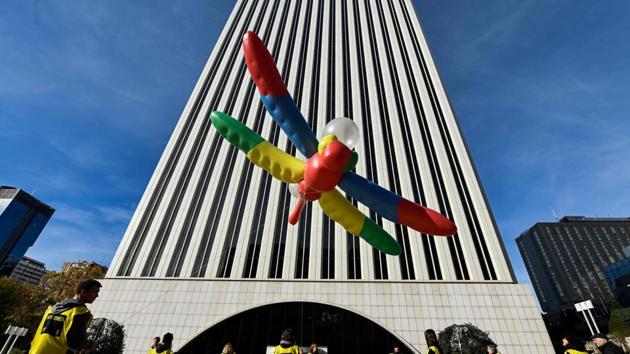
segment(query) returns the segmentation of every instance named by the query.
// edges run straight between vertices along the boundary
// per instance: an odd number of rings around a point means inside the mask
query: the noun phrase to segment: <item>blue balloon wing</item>
[[[246,63],[252,77],[260,93],[263,104],[276,123],[280,126],[292,143],[307,159],[317,152],[318,142],[315,135],[302,115],[288,91],[269,52],[261,40],[252,32],[247,32],[243,37],[243,46]]]

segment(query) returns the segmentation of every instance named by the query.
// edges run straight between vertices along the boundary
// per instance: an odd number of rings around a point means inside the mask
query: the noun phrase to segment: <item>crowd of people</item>
[[[624,354],[624,350],[609,340],[609,338],[605,334],[599,333],[592,336],[591,339],[598,348],[599,352],[603,354]],[[593,352],[585,349],[584,343],[580,343],[577,339],[567,336],[562,338],[562,345],[564,349],[564,354],[585,354]]]
[[[166,354],[173,354],[172,346],[173,338],[173,334],[167,333],[163,335],[162,341],[160,341],[160,337],[153,337],[153,343],[149,349],[148,354],[159,354],[157,353]]]
[[[293,333],[293,329],[287,328],[282,332],[279,344],[274,348],[274,354],[304,354],[303,350],[296,344],[295,338]],[[225,344],[221,354],[236,354],[236,353],[231,342]],[[317,343],[313,341],[311,344],[307,353],[314,354],[322,354]]]
[[[88,338],[87,330],[93,317],[86,305],[91,303],[98,297],[101,285],[97,280],[89,279],[78,283],[75,289],[75,295],[48,308],[45,312],[31,344],[29,354],[65,354],[69,352],[81,354],[86,354],[96,350],[96,342]],[[274,349],[274,354],[304,354],[303,350],[296,343],[293,331],[290,327],[282,332],[279,343]],[[162,338],[155,337],[147,354],[173,354],[173,333],[165,333]],[[624,354],[623,349],[610,341],[606,335],[601,333],[593,336],[592,340],[602,354]],[[429,329],[424,332],[427,348],[426,354],[442,354],[446,353],[442,348],[434,330]],[[587,354],[583,344],[570,337],[563,337],[562,342],[564,349],[564,354]],[[236,354],[232,343],[227,342],[220,354]],[[312,342],[307,353],[316,354],[322,354],[317,343]],[[499,354],[496,345],[488,345],[486,349],[488,354]],[[394,346],[391,354],[402,353],[400,346]]]

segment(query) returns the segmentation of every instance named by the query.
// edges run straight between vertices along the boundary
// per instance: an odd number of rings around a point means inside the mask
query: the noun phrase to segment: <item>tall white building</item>
[[[412,352],[425,352],[423,331],[429,327],[438,331],[451,324],[470,322],[487,331],[505,353],[553,352],[530,288],[517,284],[486,199],[410,0],[274,1],[238,1],[198,81],[150,181],[113,260],[99,300],[94,305],[95,315],[121,321],[127,331],[127,352],[144,353],[152,337],[169,331],[175,335],[175,348],[190,353],[221,349],[223,341],[233,341],[238,352],[263,351],[266,345],[277,344],[282,327],[293,327],[302,345],[314,339],[334,352],[384,352],[396,341]],[[396,237],[402,248],[401,256],[386,256],[330,221],[316,204],[307,206],[298,225],[286,223],[293,201],[286,186],[252,164],[214,130],[208,115],[219,109],[243,122],[275,145],[293,154],[296,150],[266,112],[244,62],[240,38],[247,31],[255,31],[267,45],[294,100],[316,133],[333,117],[344,116],[355,120],[362,133],[356,172],[401,195],[444,214],[456,223],[459,232],[453,237],[433,237],[390,223],[359,204],[360,209]]]

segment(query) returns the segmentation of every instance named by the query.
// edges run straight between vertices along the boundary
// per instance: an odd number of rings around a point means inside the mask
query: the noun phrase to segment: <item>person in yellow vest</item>
[[[281,340],[279,345],[274,348],[274,354],[303,354],[302,350],[298,346],[298,345],[294,343],[295,341],[293,334],[293,329],[288,328],[283,331],[281,336]]]
[[[147,354],[151,354],[154,353],[154,349],[157,348],[158,344],[160,343],[161,339],[159,336],[157,336],[152,339],[152,344]]]
[[[173,354],[172,345],[173,338],[173,334],[171,333],[167,333],[163,335],[162,342],[156,345],[149,350],[148,354]]]
[[[425,337],[428,347],[427,354],[443,354],[444,352],[441,347],[437,338],[435,331],[431,329],[427,329],[424,333]]]
[[[564,354],[588,354],[586,353],[588,352],[584,351],[584,347],[583,345],[579,345],[577,340],[574,338],[567,336],[566,336],[562,338],[562,345],[564,349]]]
[[[92,315],[86,304],[92,303],[98,296],[101,286],[99,282],[93,279],[88,279],[78,283],[75,290],[75,296],[58,303],[53,306],[49,307],[46,311],[31,343],[29,354],[54,354],[79,353],[88,353],[96,350],[96,343],[87,337],[87,329],[92,319]]]

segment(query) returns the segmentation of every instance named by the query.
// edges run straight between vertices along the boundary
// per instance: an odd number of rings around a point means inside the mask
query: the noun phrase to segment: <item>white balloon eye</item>
[[[299,193],[298,184],[296,183],[291,183],[293,184],[289,184],[289,190],[292,196],[297,199],[302,199],[302,195],[301,197]]]
[[[326,124],[321,134],[320,138],[327,135],[331,134],[335,135],[340,142],[350,149],[353,149],[359,141],[360,135],[359,130],[357,126],[351,119],[343,117],[337,117]]]

